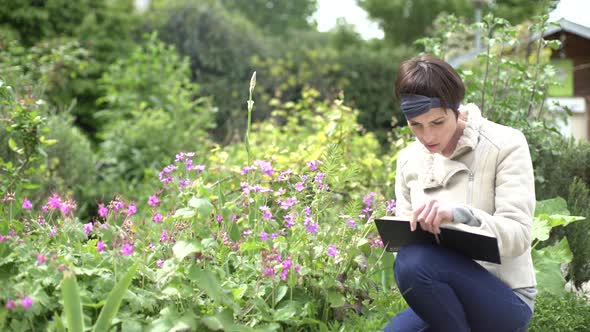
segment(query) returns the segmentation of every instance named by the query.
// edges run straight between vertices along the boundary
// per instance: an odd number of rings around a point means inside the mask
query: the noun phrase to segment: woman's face
[[[455,140],[458,127],[458,121],[453,111],[449,109],[437,108],[433,108],[429,111],[408,120],[409,127],[421,144],[422,144],[432,153],[439,153],[445,155],[450,154],[454,149],[457,142]]]

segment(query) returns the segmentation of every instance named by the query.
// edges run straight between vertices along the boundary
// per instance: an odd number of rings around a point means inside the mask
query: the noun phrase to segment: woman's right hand
[[[449,204],[436,199],[432,199],[417,207],[410,215],[410,223],[411,231],[415,231],[418,223],[423,230],[436,234],[440,234],[440,224],[453,221],[453,207]]]

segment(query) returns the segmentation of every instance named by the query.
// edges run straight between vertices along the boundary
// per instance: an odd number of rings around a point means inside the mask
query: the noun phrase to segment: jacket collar
[[[457,145],[450,157],[446,157],[440,154],[434,154],[429,152],[423,145],[419,144],[424,156],[422,171],[419,175],[423,188],[427,189],[441,187],[445,187],[452,176],[461,171],[469,171],[468,166],[454,159],[470,151],[474,150],[479,140],[480,133],[480,129],[485,120],[481,115],[479,108],[474,104],[470,103],[459,108],[461,118],[467,121],[467,125],[458,141]]]

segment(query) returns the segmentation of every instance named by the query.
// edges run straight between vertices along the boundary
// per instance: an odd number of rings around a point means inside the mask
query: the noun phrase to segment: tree
[[[297,30],[314,28],[315,24],[309,19],[317,9],[317,0],[250,0],[246,1],[242,0],[221,0],[221,2],[228,10],[240,13],[248,20],[263,30],[270,33],[283,34],[288,30],[297,29]]]
[[[368,12],[369,16],[379,24],[384,31],[386,41],[393,45],[401,43],[410,44],[415,40],[426,35],[426,30],[433,22],[439,14],[443,12],[455,14],[457,16],[473,17],[474,7],[471,0],[357,0],[357,3]]]

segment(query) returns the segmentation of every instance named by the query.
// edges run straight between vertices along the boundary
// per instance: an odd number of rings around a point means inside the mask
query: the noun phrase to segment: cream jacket
[[[464,206],[481,222],[481,228],[495,235],[498,239],[501,260],[501,264],[477,262],[502,280],[512,289],[536,286],[535,274],[531,256],[531,231],[535,202],[534,177],[532,163],[527,142],[523,134],[518,130],[491,122],[483,118],[478,108],[474,104],[462,105],[460,111],[467,119],[467,125],[452,155],[448,158],[438,154],[432,154],[417,140],[401,151],[398,157],[395,188],[397,203],[397,214],[402,215],[416,207],[427,198],[436,198],[443,201]]]

